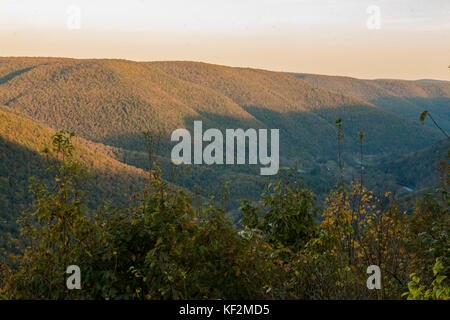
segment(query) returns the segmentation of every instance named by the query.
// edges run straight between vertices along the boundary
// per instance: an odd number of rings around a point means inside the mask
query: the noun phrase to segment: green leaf
[[[423,126],[424,122],[424,121],[428,113],[428,112],[426,109],[425,112],[424,110],[420,116],[420,121]]]
[[[444,267],[442,261],[438,260],[437,260],[433,268],[433,272],[435,276],[441,271],[445,268]]]
[[[444,280],[448,277],[443,275],[438,275],[436,278],[436,282],[439,284],[441,284],[443,280]]]

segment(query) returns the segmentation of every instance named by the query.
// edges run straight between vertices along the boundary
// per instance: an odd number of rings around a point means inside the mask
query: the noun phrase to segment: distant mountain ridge
[[[440,83],[450,83],[450,81],[446,80],[429,79],[428,79],[421,79],[417,80],[414,80],[420,82],[425,82]]]

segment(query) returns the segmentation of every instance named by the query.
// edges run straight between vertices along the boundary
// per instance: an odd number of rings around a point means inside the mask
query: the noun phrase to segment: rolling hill
[[[385,110],[412,120],[418,122],[420,113],[424,110],[428,110],[438,119],[440,124],[446,131],[450,131],[450,82],[444,81],[423,80],[415,81],[393,80],[380,79],[376,80],[364,80],[347,77],[315,75],[311,74],[293,74],[293,76],[302,79],[319,88],[351,95],[373,104]],[[426,124],[432,127],[432,123],[428,120]]]
[[[397,116],[359,98],[318,88],[303,80],[287,74],[253,69],[235,68],[197,63],[182,62],[140,63],[122,60],[98,60],[2,58],[0,62],[0,103],[54,128],[64,128],[75,132],[85,139],[131,150],[143,150],[140,132],[147,130],[156,130],[164,132],[167,145],[171,133],[175,128],[186,127],[191,128],[194,120],[203,120],[204,127],[225,128],[279,128],[281,132],[281,157],[313,160],[317,155],[330,158],[335,156],[334,123],[337,117],[342,117],[348,149],[355,149],[358,131],[367,131],[367,145],[371,153],[380,153],[398,149],[413,150],[422,148],[439,138],[434,130],[421,127],[405,118]]]
[[[49,182],[54,175],[46,169],[51,164],[41,151],[51,142],[51,138],[55,131],[26,117],[13,114],[8,107],[0,106],[0,235],[4,236],[6,232],[13,232],[17,230],[15,222],[20,212],[31,207],[32,198],[29,192],[29,179],[32,175],[44,182]],[[106,147],[80,138],[75,138],[75,158],[86,165],[92,176],[87,187],[90,191],[87,203],[92,207],[96,207],[107,201],[116,204],[125,203],[133,193],[139,191],[144,185],[146,180],[144,171],[120,162],[108,156]]]

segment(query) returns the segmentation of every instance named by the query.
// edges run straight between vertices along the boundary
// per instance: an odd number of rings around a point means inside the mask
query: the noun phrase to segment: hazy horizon
[[[180,0],[163,1],[155,0],[130,0],[123,4],[113,1],[62,0],[57,3],[45,0],[39,2],[28,0],[4,0],[0,6],[0,56],[6,57],[13,56],[126,59],[136,61],[196,61],[238,67],[247,67],[278,71],[355,77],[361,79],[450,80],[450,18],[450,2],[443,0],[422,1],[416,0],[373,0],[316,1],[306,0],[276,0],[217,1],[195,0],[188,4]]]

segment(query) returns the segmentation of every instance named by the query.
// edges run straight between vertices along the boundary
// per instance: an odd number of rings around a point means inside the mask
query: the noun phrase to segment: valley
[[[165,178],[171,182],[203,196],[219,195],[225,183],[230,180],[233,185],[227,209],[235,213],[243,198],[257,199],[265,185],[277,177],[259,176],[259,165],[174,166],[169,157],[174,144],[169,137],[178,128],[194,129],[193,121],[202,121],[204,129],[213,128],[225,131],[230,128],[279,129],[280,167],[287,168],[297,164],[308,185],[321,199],[336,185],[338,174],[335,119],[342,118],[344,170],[346,181],[359,181],[361,163],[358,133],[364,130],[363,153],[364,179],[369,187],[384,189],[388,186],[392,191],[419,190],[430,186],[435,179],[430,176],[431,168],[420,159],[432,157],[432,151],[427,151],[434,143],[442,149],[441,133],[427,120],[424,126],[419,123],[420,113],[427,108],[447,131],[450,123],[450,83],[442,82],[390,80],[364,80],[342,77],[275,72],[257,69],[229,67],[196,62],[142,62],[102,59],[83,60],[59,58],[0,58],[0,99],[2,122],[0,130],[2,161],[0,176],[2,217],[9,229],[18,211],[30,205],[27,187],[29,177],[35,175],[45,178],[45,160],[39,151],[55,130],[73,131],[78,138],[80,159],[94,171],[97,178],[93,186],[97,199],[92,199],[92,204],[106,200],[119,203],[145,182],[145,172],[149,167],[146,141],[142,132],[157,132],[160,138],[157,149],[152,151],[166,174]],[[409,170],[424,171],[426,176],[413,174]]]

